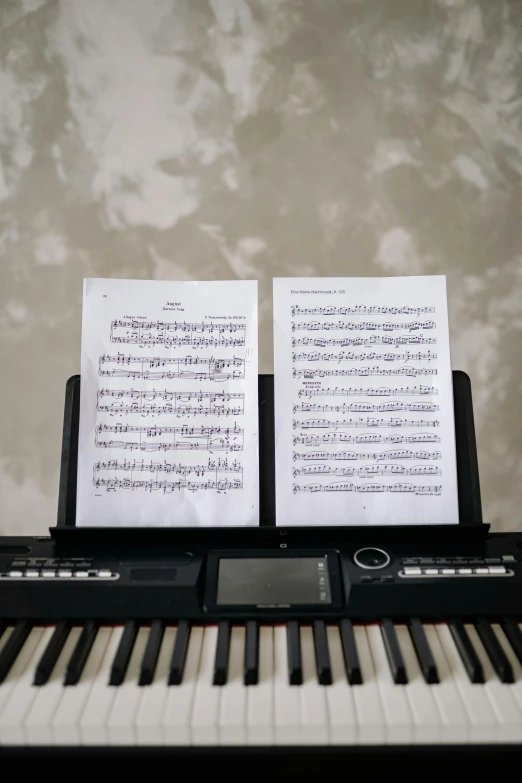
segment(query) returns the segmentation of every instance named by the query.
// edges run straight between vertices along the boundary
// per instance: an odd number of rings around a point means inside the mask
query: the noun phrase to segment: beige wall
[[[0,0],[0,533],[43,532],[55,519],[65,379],[79,370],[82,277],[91,276],[174,279],[258,278],[260,285],[261,371],[272,371],[271,282],[274,275],[379,275],[444,273],[448,275],[453,365],[468,372],[473,383],[485,518],[497,529],[520,529],[522,501],[522,389],[522,3],[515,0],[147,0]]]

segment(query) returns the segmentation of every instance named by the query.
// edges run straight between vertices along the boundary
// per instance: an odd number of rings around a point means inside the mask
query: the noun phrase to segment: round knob
[[[381,549],[371,547],[360,549],[354,554],[354,562],[361,568],[369,570],[373,570],[385,568],[390,563],[391,559],[387,552]]]

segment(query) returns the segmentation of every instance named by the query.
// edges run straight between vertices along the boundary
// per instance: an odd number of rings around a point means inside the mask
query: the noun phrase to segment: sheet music
[[[258,400],[257,281],[175,282],[101,279],[86,279],[84,285],[77,519],[77,526],[210,526],[255,525],[259,523],[258,468]]]
[[[447,524],[458,523],[458,504],[452,382],[445,276],[426,277],[274,279],[274,349],[276,453],[276,517],[278,525]]]

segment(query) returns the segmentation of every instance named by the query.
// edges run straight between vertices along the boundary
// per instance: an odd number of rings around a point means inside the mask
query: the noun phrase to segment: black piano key
[[[514,679],[512,667],[493,630],[489,622],[486,618],[478,618],[475,624],[476,629],[489,658],[501,682],[506,683],[513,683]]]
[[[246,625],[245,651],[244,660],[244,682],[245,686],[254,685],[258,685],[259,671],[259,629],[256,621],[248,621]]]
[[[213,684],[216,686],[222,686],[226,684],[227,680],[230,643],[230,626],[228,622],[223,621],[218,624],[218,634],[214,666]]]
[[[76,685],[80,678],[97,635],[99,627],[98,623],[94,621],[87,621],[84,626],[66,669],[64,681],[64,685],[69,686]]]
[[[344,659],[347,675],[348,682],[352,685],[356,685],[363,684],[362,673],[352,623],[350,619],[343,619],[340,624],[340,630]]]
[[[112,665],[109,682],[110,686],[119,686],[124,680],[132,652],[139,628],[137,623],[133,620],[125,622],[123,633]]]
[[[522,664],[522,631],[514,619],[510,617],[506,617],[501,620],[501,626],[512,648],[520,663]]]
[[[7,623],[4,621],[0,621],[0,639],[1,639],[7,627]]]
[[[290,621],[287,625],[287,643],[288,655],[289,685],[302,685],[302,660],[299,624],[295,621]]]
[[[464,666],[468,674],[470,681],[477,684],[485,682],[483,670],[482,666],[464,626],[463,622],[458,618],[452,618],[448,625],[452,636]]]
[[[410,634],[423,676],[427,684],[435,684],[440,682],[436,664],[434,659],[421,621],[417,618],[412,618],[408,625]]]
[[[33,684],[38,687],[46,684],[50,677],[70,632],[70,623],[67,621],[62,621],[57,624],[46,648],[36,668]]]
[[[318,681],[322,685],[332,685],[332,674],[329,651],[326,629],[324,621],[314,621],[314,642]]]
[[[139,679],[139,686],[151,685],[153,679],[162,642],[164,634],[164,623],[160,620],[156,620],[151,623],[151,628],[144,653],[142,661]]]
[[[169,685],[180,685],[182,681],[185,666],[186,658],[190,635],[190,627],[187,620],[180,620],[178,624],[174,647],[170,665],[169,678]]]
[[[13,665],[29,634],[31,630],[31,626],[26,621],[21,621],[16,624],[10,636],[0,653],[0,683],[3,682]]]
[[[404,662],[392,620],[387,618],[382,620],[381,625],[381,632],[389,664],[395,684],[399,685],[408,683],[408,679]]]

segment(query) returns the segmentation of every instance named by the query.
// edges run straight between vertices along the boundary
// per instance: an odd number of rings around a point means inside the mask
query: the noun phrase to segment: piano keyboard
[[[408,625],[385,620],[378,624],[326,623],[265,625],[256,623],[189,626],[184,620],[174,627],[155,620],[149,627],[128,621],[124,626],[71,625],[63,621],[54,626],[32,626],[24,621],[3,629],[0,641],[0,743],[4,746],[29,745],[145,746],[338,745],[509,743],[522,742],[522,627],[509,618],[491,624],[486,618],[465,624],[456,617],[447,623],[431,624],[412,619]]]

